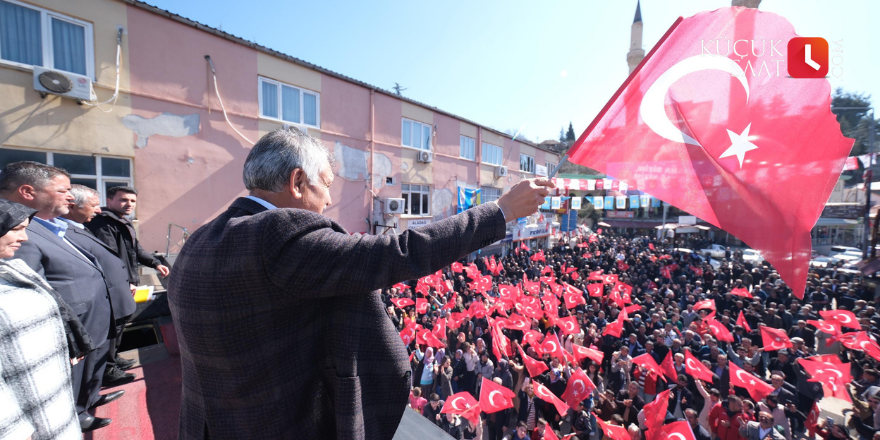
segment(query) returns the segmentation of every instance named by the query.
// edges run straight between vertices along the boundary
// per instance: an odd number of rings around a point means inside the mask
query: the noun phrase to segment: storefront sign
[[[545,177],[548,176],[548,169],[546,166],[540,165],[536,165],[536,175]]]
[[[431,219],[417,219],[409,220],[407,224],[407,229],[414,229],[418,227],[425,226],[431,223]]]
[[[634,218],[634,211],[609,211],[604,213],[604,217],[608,218],[630,219]]]
[[[864,204],[852,203],[848,203],[842,204],[829,204],[825,206],[820,217],[827,218],[831,218],[854,219],[863,218],[865,210]]]
[[[677,222],[681,225],[695,225],[697,220],[695,216],[679,216],[679,221]]]

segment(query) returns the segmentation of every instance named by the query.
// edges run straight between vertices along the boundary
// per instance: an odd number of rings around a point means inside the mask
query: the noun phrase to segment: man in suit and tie
[[[122,371],[133,366],[135,361],[122,359],[117,356],[117,351],[122,339],[125,323],[135,311],[137,306],[132,295],[136,286],[130,283],[128,267],[116,250],[95,236],[86,226],[101,210],[97,191],[83,185],[71,185],[71,194],[74,199],[69,206],[69,213],[60,217],[70,224],[68,230],[70,239],[90,252],[97,258],[102,267],[110,289],[111,301],[117,337],[109,342],[108,360],[103,381],[103,386],[114,386],[130,382],[135,379],[135,375]]]
[[[89,408],[106,401],[99,393],[108,349],[107,339],[115,337],[115,328],[111,328],[112,312],[108,286],[105,281],[103,271],[96,257],[66,236],[69,224],[57,217],[68,213],[71,198],[69,174],[64,170],[35,162],[24,161],[9,164],[0,171],[0,197],[23,204],[38,211],[27,229],[29,240],[23,243],[13,258],[21,259],[35,271],[46,279],[76,313],[97,348],[74,366],[72,371],[73,389],[79,421],[84,432],[107,426],[112,420],[105,418],[97,418],[88,413]]]
[[[784,440],[785,438],[782,434],[778,432],[773,424],[773,417],[769,412],[761,411],[758,415],[758,420],[740,424],[739,431],[740,437],[749,440]]]
[[[286,439],[290,438],[391,439],[404,413],[412,375],[406,350],[386,313],[377,289],[433,273],[467,254],[504,238],[506,222],[535,213],[553,184],[546,180],[523,180],[495,202],[485,203],[462,213],[401,234],[352,236],[322,213],[331,202],[330,189],[334,179],[329,151],[317,140],[295,129],[278,129],[262,137],[251,150],[244,164],[243,181],[251,195],[235,200],[225,212],[196,231],[182,248],[170,277],[168,297],[180,344],[182,371],[182,396],[179,439]]]

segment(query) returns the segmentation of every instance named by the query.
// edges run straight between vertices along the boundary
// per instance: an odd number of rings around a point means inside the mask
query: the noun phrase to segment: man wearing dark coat
[[[321,213],[331,204],[330,188],[334,178],[330,154],[320,142],[296,129],[278,129],[264,136],[250,151],[244,165],[243,180],[251,195],[238,199],[223,213],[193,233],[178,255],[168,288],[169,303],[178,334],[182,369],[182,394],[179,439],[286,439],[290,438],[389,439],[394,435],[405,409],[411,380],[407,353],[384,308],[378,289],[436,272],[465,255],[504,238],[506,222],[535,213],[553,185],[547,180],[523,180],[498,199],[429,225],[394,235],[353,236]]]

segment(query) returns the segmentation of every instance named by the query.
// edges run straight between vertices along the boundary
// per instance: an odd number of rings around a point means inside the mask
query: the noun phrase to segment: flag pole
[[[554,177],[557,173],[563,164],[564,164],[568,161],[569,155],[565,154],[555,168],[551,171],[547,177],[547,179],[550,179]]]

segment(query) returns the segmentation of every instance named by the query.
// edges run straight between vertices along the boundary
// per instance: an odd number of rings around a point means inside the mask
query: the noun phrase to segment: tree
[[[571,141],[575,141],[576,139],[575,132],[574,132],[572,123],[570,122],[568,130],[566,134],[566,139],[564,140]]]
[[[835,115],[840,125],[841,131],[844,136],[856,139],[850,155],[855,156],[878,151],[869,147],[869,141],[871,121],[867,107],[871,107],[871,96],[863,93],[847,92],[841,88],[837,88],[832,95],[832,111]],[[875,133],[875,144],[880,135],[880,121],[875,120],[873,126]]]
[[[560,129],[559,141],[561,142],[565,142],[566,138],[564,127]]]

